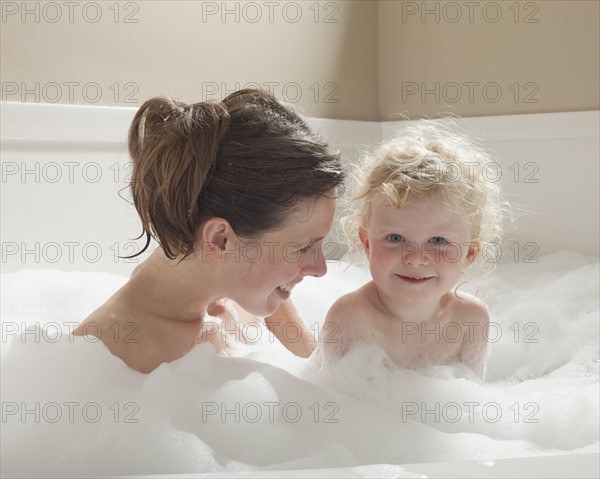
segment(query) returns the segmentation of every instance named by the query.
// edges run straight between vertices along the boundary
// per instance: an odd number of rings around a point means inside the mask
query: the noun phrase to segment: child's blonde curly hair
[[[347,213],[340,220],[341,232],[349,248],[348,253],[351,257],[362,250],[358,236],[359,226],[368,229],[373,201],[383,199],[400,209],[409,198],[434,197],[450,210],[466,217],[471,225],[471,243],[476,243],[483,252],[489,244],[501,242],[504,220],[510,216],[510,205],[502,200],[497,165],[485,151],[473,141],[451,130],[452,125],[432,120],[409,121],[398,133],[395,138],[385,143],[365,158],[363,165],[356,166],[349,189],[353,193]],[[479,266],[494,265],[494,261],[485,260],[485,255],[480,254],[476,262]]]

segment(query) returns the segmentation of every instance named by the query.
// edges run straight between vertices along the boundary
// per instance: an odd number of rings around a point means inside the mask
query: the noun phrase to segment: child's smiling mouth
[[[428,276],[406,275],[401,275],[397,274],[396,276],[403,280],[404,281],[415,284],[423,283],[431,279],[434,277]]]

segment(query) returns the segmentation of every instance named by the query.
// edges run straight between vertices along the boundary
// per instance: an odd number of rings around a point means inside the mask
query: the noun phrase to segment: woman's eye
[[[306,246],[300,249],[299,251],[302,253],[308,252],[310,250],[314,247],[316,243],[313,242]]]
[[[392,242],[400,242],[404,240],[403,236],[399,234],[391,234],[387,236],[387,239]]]
[[[440,245],[448,243],[447,242],[445,238],[436,236],[437,237],[433,237],[429,240],[430,242],[431,243]]]

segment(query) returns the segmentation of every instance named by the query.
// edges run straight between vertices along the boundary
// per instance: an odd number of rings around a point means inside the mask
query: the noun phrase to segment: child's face
[[[467,220],[443,206],[439,201],[433,198],[410,199],[399,209],[384,201],[377,201],[372,205],[370,225],[367,232],[361,228],[359,235],[369,260],[371,274],[379,290],[405,304],[418,304],[438,300],[456,285],[463,269],[472,263],[478,252],[478,246],[469,244],[471,229]]]

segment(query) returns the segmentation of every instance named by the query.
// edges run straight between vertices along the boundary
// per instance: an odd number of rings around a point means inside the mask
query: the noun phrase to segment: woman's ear
[[[364,249],[367,256],[369,255],[369,246],[368,233],[366,229],[364,227],[360,226],[358,231],[359,239]]]
[[[475,260],[480,251],[480,244],[475,242],[469,242],[471,243],[467,243],[464,245],[468,246],[468,251],[463,264],[463,267],[467,267],[471,265]]]
[[[213,217],[206,221],[199,227],[199,231],[197,237],[200,241],[200,247],[203,254],[203,258],[209,258],[215,261],[221,261],[222,255],[233,242],[233,231],[228,221],[219,217]]]

